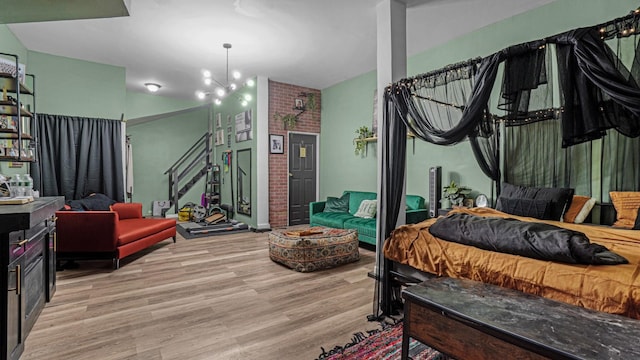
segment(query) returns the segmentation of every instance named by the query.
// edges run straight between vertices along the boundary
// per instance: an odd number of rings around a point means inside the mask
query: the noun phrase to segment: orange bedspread
[[[606,246],[610,250],[624,256],[630,264],[616,265],[576,265],[543,261],[519,256],[488,251],[435,238],[429,233],[428,228],[437,219],[430,219],[417,224],[405,225],[397,228],[385,242],[383,251],[385,256],[389,259],[432,274],[457,278],[464,278],[493,284],[605,312],[623,315],[640,320],[640,231],[620,229],[603,226],[575,224],[556,221],[547,221],[510,215],[488,208],[454,209],[453,211],[483,216],[509,217],[527,221],[537,221],[582,232],[593,242]]]

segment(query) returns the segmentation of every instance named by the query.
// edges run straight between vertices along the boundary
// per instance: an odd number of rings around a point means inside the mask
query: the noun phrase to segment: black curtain
[[[93,193],[102,193],[117,201],[124,202],[124,183],[121,122],[117,120],[75,117],[59,115],[37,114],[36,129],[38,145],[38,162],[33,171],[34,184],[43,196],[64,196],[66,200],[79,199]]]
[[[399,119],[406,118],[405,114],[390,114],[404,110],[394,106],[389,91],[385,91],[383,108],[385,117],[379,130],[380,145],[384,147],[382,152],[380,188],[379,190],[380,212],[377,216],[379,220],[377,226],[377,230],[382,236],[377,238],[381,241],[376,244],[377,249],[383,249],[384,241],[391,233],[396,227],[398,220],[398,216],[403,199],[405,171],[406,167],[406,145],[407,129]],[[381,317],[381,315],[390,313],[393,300],[392,294],[387,290],[391,288],[389,270],[390,265],[388,260],[383,256],[382,251],[378,251],[376,262],[376,283],[374,295],[373,314],[376,319]]]

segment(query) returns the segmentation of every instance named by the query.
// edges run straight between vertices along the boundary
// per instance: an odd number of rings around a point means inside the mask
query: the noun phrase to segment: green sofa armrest
[[[413,224],[421,222],[427,219],[428,217],[428,210],[426,209],[419,209],[417,210],[407,210],[406,213],[406,223],[409,224]]]
[[[315,214],[320,213],[324,211],[326,201],[320,201],[316,202],[311,202],[309,203],[310,211],[310,217],[314,215]]]

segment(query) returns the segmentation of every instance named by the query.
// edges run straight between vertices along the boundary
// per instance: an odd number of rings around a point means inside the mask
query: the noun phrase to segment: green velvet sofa
[[[367,219],[354,216],[358,209],[362,200],[372,200],[377,198],[377,194],[373,192],[353,191],[344,191],[343,195],[349,192],[349,197],[348,212],[324,212],[326,201],[310,202],[310,226],[322,226],[334,228],[355,229],[358,231],[358,237],[359,241],[376,246],[376,218]],[[418,223],[428,218],[428,211],[425,207],[425,199],[417,195],[406,195],[406,223]]]

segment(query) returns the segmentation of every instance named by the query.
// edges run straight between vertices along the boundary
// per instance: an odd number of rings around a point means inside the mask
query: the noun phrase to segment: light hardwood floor
[[[119,270],[112,270],[110,261],[82,262],[79,269],[58,272],[57,291],[51,302],[47,304],[26,341],[22,360],[90,359],[95,360],[128,359],[315,359],[321,352],[321,345],[327,349],[349,342],[353,333],[377,328],[379,324],[366,321],[366,316],[372,313],[374,281],[366,275],[374,268],[375,252],[360,248],[360,261],[324,271],[308,273],[298,273],[271,261],[268,255],[268,233],[239,233],[186,240],[179,236],[177,243],[166,240],[139,254],[123,260]]]

